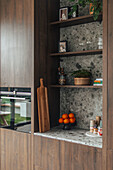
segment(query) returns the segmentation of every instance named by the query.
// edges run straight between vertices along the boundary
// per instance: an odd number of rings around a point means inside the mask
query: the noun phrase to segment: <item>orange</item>
[[[59,123],[63,123],[64,122],[63,118],[60,118],[59,121]]]
[[[62,117],[63,119],[67,119],[68,118],[68,114],[66,113],[67,114],[63,114]]]
[[[70,122],[69,119],[64,119],[64,124],[68,124]]]
[[[74,118],[74,114],[72,113],[70,113],[69,116],[69,118]]]
[[[75,119],[76,121],[75,116],[74,118],[70,118],[70,123],[75,123]]]

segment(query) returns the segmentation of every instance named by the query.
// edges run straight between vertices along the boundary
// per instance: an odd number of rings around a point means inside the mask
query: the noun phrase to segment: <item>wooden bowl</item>
[[[74,78],[74,83],[76,86],[85,85],[90,85],[90,78]]]

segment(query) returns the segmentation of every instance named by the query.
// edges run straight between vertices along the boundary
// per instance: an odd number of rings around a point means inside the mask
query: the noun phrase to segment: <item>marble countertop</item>
[[[58,126],[58,127],[53,128],[49,131],[44,133],[34,133],[34,135],[36,135],[40,136],[54,139],[61,140],[74,143],[81,144],[89,146],[97,147],[98,148],[102,148],[102,137],[90,137],[86,136],[86,134],[85,133],[89,130],[76,129],[76,128],[69,130],[63,130],[62,127]]]

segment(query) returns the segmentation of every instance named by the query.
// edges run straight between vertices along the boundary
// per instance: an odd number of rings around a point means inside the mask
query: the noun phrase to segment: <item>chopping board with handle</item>
[[[48,98],[47,89],[48,88],[44,87],[43,80],[41,77],[40,82],[40,86],[41,87],[37,88],[37,94],[38,110],[39,126],[39,132],[40,132],[42,133],[47,131],[50,130],[50,122],[49,113]]]

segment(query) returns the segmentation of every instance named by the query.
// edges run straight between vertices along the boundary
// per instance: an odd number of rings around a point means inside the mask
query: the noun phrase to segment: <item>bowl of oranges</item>
[[[64,124],[63,128],[64,130],[68,130],[71,129],[71,125],[75,125],[76,119],[74,114],[72,113],[68,113],[70,114],[65,113],[65,115],[64,113],[60,119],[59,118],[59,123],[62,124]]]

